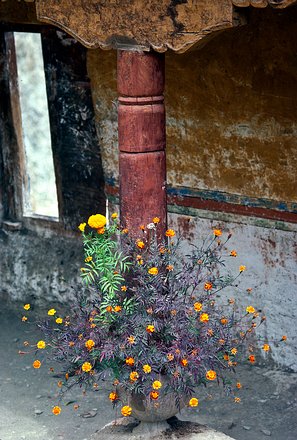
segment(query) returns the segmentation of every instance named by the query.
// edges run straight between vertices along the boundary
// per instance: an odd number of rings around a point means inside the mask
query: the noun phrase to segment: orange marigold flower
[[[116,212],[112,214],[111,217],[113,219],[117,219],[118,218],[118,214]]]
[[[152,369],[150,365],[146,364],[144,366],[143,364],[143,369],[144,373],[148,374],[149,373],[150,373]]]
[[[99,235],[103,235],[105,232],[105,228],[103,227],[101,228],[99,228],[98,227],[97,232]]]
[[[212,380],[211,381],[216,379],[217,375],[215,371],[211,370],[210,370],[206,372],[206,377],[208,380]]]
[[[122,307],[118,305],[114,307],[114,312],[118,313],[119,312],[122,310]]]
[[[208,322],[209,320],[209,315],[206,313],[202,313],[199,318],[201,322]]]
[[[121,410],[121,414],[125,417],[127,417],[131,415],[132,413],[132,408],[129,406],[123,406]]]
[[[152,221],[154,224],[158,224],[160,222],[160,218],[158,217],[154,217],[152,220]]]
[[[239,267],[239,271],[240,273],[246,270],[246,266],[242,265]]]
[[[222,318],[220,322],[222,323],[220,324],[226,325],[228,323],[228,319],[226,318]]]
[[[171,361],[174,359],[174,355],[170,353],[167,354],[167,358],[170,362]]]
[[[27,311],[30,309],[31,305],[30,304],[26,304],[22,307]]]
[[[239,382],[237,382],[236,387],[236,388],[241,389],[242,388],[242,384]]]
[[[55,415],[59,415],[61,412],[61,408],[58,406],[54,406],[52,409],[52,413]]]
[[[242,400],[238,397],[235,397],[234,400],[235,403],[240,403],[241,401]]]
[[[165,247],[161,247],[159,250],[160,253],[162,254],[166,253],[166,248]]]
[[[139,229],[144,231],[145,229],[145,224],[144,226],[143,224],[139,226]]]
[[[130,380],[134,382],[139,378],[139,376],[138,372],[134,371],[130,373]]]
[[[123,228],[125,229],[122,229],[122,233],[124,234],[128,234],[129,230],[127,228]]]
[[[107,221],[106,217],[100,214],[96,214],[91,216],[90,216],[88,220],[88,225],[92,228],[97,230],[102,228],[106,225]]]
[[[154,325],[147,325],[146,330],[148,333],[152,333],[156,330],[155,329]]]
[[[287,336],[285,335],[283,335],[281,339],[283,341],[287,341]]]
[[[230,255],[230,256],[235,257],[237,256],[237,254],[236,250],[231,250]]]
[[[231,354],[234,355],[238,354],[237,353],[237,349],[236,348],[232,348],[231,350]]]
[[[188,364],[188,360],[184,358],[185,359],[181,359],[181,362],[182,366],[186,367]]]
[[[166,268],[166,270],[171,271],[173,271],[174,267],[173,265],[167,265]]]
[[[135,344],[135,336],[131,336],[133,335],[129,336],[127,339],[128,341],[131,345],[134,344]]]
[[[128,286],[125,285],[121,286],[121,291],[122,291],[126,292],[127,291],[127,287]]]
[[[69,373],[66,373],[65,376],[66,381],[68,381],[69,377]]]
[[[82,365],[82,370],[85,372],[90,372],[92,368],[92,365],[88,362],[84,362]]]
[[[152,275],[157,275],[158,273],[158,269],[157,267],[153,267],[149,269],[148,268],[148,273]]]
[[[111,392],[109,395],[109,399],[112,401],[114,401],[118,399],[118,394],[117,396],[116,392]]]
[[[223,357],[224,357],[224,360],[229,361],[229,359],[230,359],[228,354],[226,352]]]
[[[49,310],[48,310],[47,314],[50,316],[54,316],[56,314],[56,310],[53,308]]]
[[[207,290],[211,290],[213,285],[212,284],[211,282],[206,282],[204,285],[204,289]]]
[[[85,347],[89,350],[90,350],[95,346],[95,342],[91,339],[87,340],[85,343]]]
[[[39,360],[35,360],[32,365],[35,369],[39,369],[41,366],[41,362]]]
[[[218,341],[220,345],[224,345],[226,341],[224,340],[226,339],[220,338],[222,339],[218,339],[220,340]]]
[[[135,361],[133,357],[127,357],[125,361],[127,365],[132,366],[135,364]]]
[[[58,381],[57,385],[60,389],[63,385],[63,382],[61,380],[59,381]]]
[[[39,349],[45,349],[46,345],[45,341],[41,340],[39,342],[38,340],[37,347]]]
[[[194,308],[197,312],[201,311],[203,306],[202,303],[198,302],[195,302],[194,304]]]
[[[213,232],[216,237],[218,237],[222,235],[222,231],[219,229],[214,229]]]
[[[267,352],[270,350],[270,346],[268,344],[264,344],[262,347],[263,350]]]
[[[170,313],[172,316],[176,316],[177,315],[177,311],[174,309],[170,311]]]
[[[214,333],[213,329],[208,329],[207,332],[209,336],[213,336],[214,334]]]
[[[197,398],[194,397],[189,400],[189,405],[190,407],[194,407],[198,406],[199,402]]]
[[[166,230],[165,234],[167,237],[171,237],[175,236],[175,231],[173,229],[170,229]]]
[[[162,387],[162,383],[160,381],[156,380],[157,381],[154,381],[152,385],[153,389],[157,390],[161,388]]]
[[[250,355],[248,359],[249,359],[249,360],[252,364],[255,363],[256,359],[254,355]]]
[[[145,247],[145,243],[143,241],[139,240],[136,244],[139,249],[143,249]]]
[[[22,322],[24,322],[28,320],[29,319],[25,316],[22,317]]]
[[[78,227],[78,229],[82,232],[84,232],[86,225],[86,223],[81,223]]]
[[[246,312],[250,314],[255,312],[255,311],[254,307],[250,306],[246,307]]]
[[[159,395],[159,392],[157,391],[151,391],[150,394],[151,399],[154,400],[158,399]]]
[[[112,312],[113,311],[113,307],[109,305],[109,306],[106,307],[106,311],[108,312]]]

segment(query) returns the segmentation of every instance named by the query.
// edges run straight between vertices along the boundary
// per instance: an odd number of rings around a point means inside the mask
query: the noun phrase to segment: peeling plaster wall
[[[297,131],[296,109],[297,105],[297,61],[296,54],[297,36],[296,31],[297,7],[292,7],[279,13],[270,9],[251,10],[249,25],[223,32],[200,50],[177,55],[170,52],[166,54],[167,159],[168,183],[173,186],[222,191],[252,197],[261,197],[281,201],[297,201],[296,183],[297,153],[296,135]],[[97,128],[101,141],[106,178],[118,183],[116,115],[116,52],[93,51],[88,52],[88,68],[93,87],[93,97],[97,113]]]

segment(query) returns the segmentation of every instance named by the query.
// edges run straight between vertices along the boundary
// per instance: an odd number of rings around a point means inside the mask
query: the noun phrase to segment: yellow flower
[[[57,318],[56,318],[55,322],[58,324],[62,324],[63,320],[63,319],[59,317]]]
[[[61,412],[61,408],[59,406],[55,406],[54,408],[53,406],[52,413],[55,415],[59,415]]]
[[[49,310],[48,311],[48,315],[50,316],[54,316],[56,312],[57,311],[53,308]]]
[[[158,224],[160,222],[160,218],[158,217],[154,217],[152,220],[152,221],[154,224]]]
[[[32,365],[35,369],[39,369],[41,365],[41,362],[39,360],[35,360]]]
[[[254,307],[250,306],[249,305],[246,309],[246,312],[251,314],[252,313],[256,312],[255,311]]]
[[[85,262],[89,262],[92,261],[93,257],[92,259],[92,256],[88,256],[85,258]]]
[[[237,351],[237,349],[236,348],[232,348],[231,350],[231,354],[234,355],[236,355]]]
[[[175,235],[175,231],[171,229],[168,229],[167,231],[166,229],[165,236],[170,237],[176,236]]]
[[[214,229],[213,232],[216,238],[217,237],[218,237],[222,235],[222,231],[219,229]]]
[[[90,372],[92,368],[92,365],[88,362],[84,362],[82,366],[82,370],[85,372]]]
[[[206,377],[207,379],[213,381],[211,380],[215,380],[217,375],[215,371],[211,370],[209,370],[208,372],[207,370]]]
[[[199,402],[197,398],[194,397],[190,399],[189,402],[189,406],[194,407],[198,406]]]
[[[132,412],[132,408],[129,406],[123,406],[121,410],[121,414],[125,417],[130,416]]]
[[[90,350],[95,346],[95,342],[91,339],[87,340],[85,343],[85,347],[89,350]]]
[[[231,250],[230,255],[230,256],[235,257],[237,256],[237,252],[235,250]]]
[[[122,307],[118,305],[117,304],[114,308],[114,312],[118,313],[119,312],[122,310]]]
[[[148,333],[152,333],[156,330],[155,329],[154,325],[147,325],[146,330]]]
[[[126,292],[127,290],[127,286],[123,285],[122,287],[121,285],[121,291],[122,291]]]
[[[268,344],[264,344],[262,347],[263,350],[267,352],[270,350],[270,346]]]
[[[122,231],[123,234],[128,234],[129,230],[126,228],[125,227]]]
[[[111,217],[113,219],[117,219],[118,218],[118,214],[116,212],[112,214]]]
[[[157,275],[158,273],[158,269],[157,267],[153,267],[149,269],[148,268],[148,273],[152,275]]]
[[[37,347],[39,349],[45,349],[46,345],[45,341],[41,340],[39,342],[38,340]]]
[[[126,362],[127,365],[132,366],[136,363],[135,362],[134,358],[130,357],[128,357],[125,362]]]
[[[160,381],[156,380],[157,381],[154,381],[152,385],[153,389],[157,390],[161,388],[162,387],[162,383]]]
[[[78,229],[82,232],[84,232],[86,225],[86,223],[81,223],[78,227]]]
[[[29,319],[25,316],[22,317],[22,322],[28,321],[26,320]]]
[[[88,220],[88,224],[91,228],[95,229],[99,229],[103,228],[106,224],[107,221],[105,216],[104,216],[100,214],[96,214],[91,216],[90,216]]]
[[[150,394],[151,399],[154,400],[158,399],[159,395],[159,392],[157,391],[151,391]]]
[[[109,399],[112,401],[114,401],[118,399],[118,395],[114,392],[111,392],[109,395]]]
[[[26,304],[22,307],[26,310],[29,310],[31,306],[29,305],[31,304]]]
[[[201,322],[208,322],[209,320],[209,315],[207,313],[203,313],[199,316],[201,317],[199,318]]]
[[[139,378],[139,376],[138,372],[134,371],[130,373],[130,380],[134,382]]]
[[[131,345],[134,344],[135,344],[135,336],[131,336],[133,335],[129,336],[127,339],[128,341]]]
[[[194,308],[197,312],[201,311],[203,306],[202,303],[198,302],[195,302],[194,304]]]
[[[144,374],[145,373],[150,373],[151,371],[151,366],[147,364],[146,363],[143,367]]]
[[[136,244],[139,249],[143,249],[145,247],[145,243],[143,241],[139,240],[138,240]]]
[[[242,265],[239,267],[239,271],[240,273],[246,270],[246,266]]]
[[[170,362],[171,361],[174,359],[174,355],[170,353],[167,354],[167,358]]]

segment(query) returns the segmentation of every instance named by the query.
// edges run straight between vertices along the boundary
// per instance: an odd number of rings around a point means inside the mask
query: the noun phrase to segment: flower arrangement
[[[79,225],[84,245],[84,265],[81,269],[81,276],[88,289],[88,297],[82,294],[69,316],[63,317],[53,308],[48,311],[48,319],[39,325],[44,334],[44,340],[38,341],[35,348],[38,357],[47,352],[49,358],[61,361],[65,380],[59,382],[62,391],[74,385],[98,387],[99,379],[112,378],[113,386],[108,397],[114,405],[120,404],[122,416],[133,415],[133,409],[123,397],[126,392],[139,395],[156,406],[164,393],[173,392],[178,405],[182,397],[186,399],[189,407],[198,406],[197,386],[215,381],[222,385],[235,402],[241,401],[234,393],[242,387],[239,382],[233,384],[227,378],[227,373],[234,370],[241,358],[253,364],[256,359],[252,346],[245,343],[257,327],[266,320],[251,304],[242,313],[237,309],[235,299],[229,298],[226,303],[218,302],[218,292],[230,286],[234,288],[238,286],[238,280],[247,267],[239,265],[237,273],[230,275],[226,270],[225,259],[238,257],[236,251],[227,249],[231,233],[225,239],[221,229],[214,229],[211,237],[200,246],[192,245],[192,252],[184,257],[180,252],[180,242],[173,229],[167,229],[163,241],[158,240],[160,219],[156,216],[148,226],[140,226],[138,239],[131,238],[128,230],[121,227],[115,212],[108,226],[105,216],[98,214],[90,216],[87,222]],[[33,368],[40,368],[43,362],[35,358]],[[52,412],[57,415],[62,409],[56,405]],[[266,353],[270,348],[266,341],[262,348]],[[27,312],[31,306],[27,304],[23,307]]]

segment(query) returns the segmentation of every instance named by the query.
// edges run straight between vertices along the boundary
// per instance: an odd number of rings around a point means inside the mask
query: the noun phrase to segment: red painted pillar
[[[154,217],[160,217],[161,221],[160,233],[165,231],[167,220],[166,185],[166,162],[165,151],[166,137],[165,130],[164,83],[164,54],[124,51],[118,51],[118,62],[117,79],[119,98],[118,127],[120,158],[120,206],[122,225],[130,230],[135,235],[139,235],[139,225],[151,223]]]

